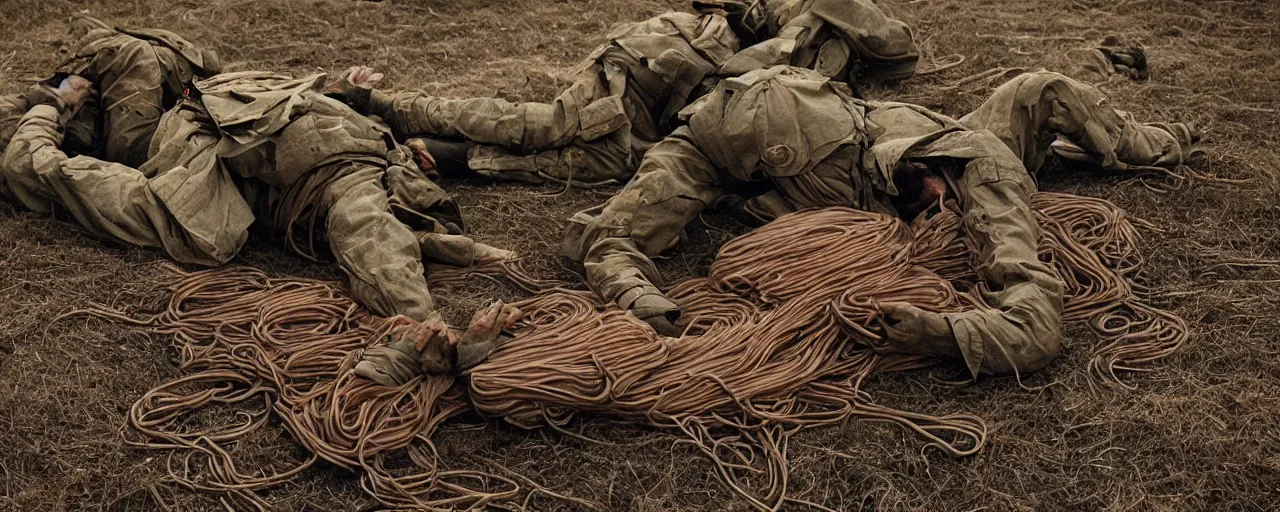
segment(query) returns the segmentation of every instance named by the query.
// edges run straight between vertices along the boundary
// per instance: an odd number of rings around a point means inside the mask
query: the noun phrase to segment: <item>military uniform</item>
[[[813,69],[846,81],[860,63],[882,78],[899,79],[912,75],[919,56],[909,30],[900,22],[888,18],[869,0],[802,0],[777,3],[756,16],[759,33],[772,38],[738,53],[758,35],[747,26],[753,22],[730,21],[714,6],[725,2],[697,2],[704,14],[666,13],[643,22],[624,25],[609,34],[608,41],[574,69],[575,82],[551,103],[511,103],[495,98],[449,100],[418,93],[386,94],[374,91],[367,112],[383,118],[400,137],[460,137],[480,144],[470,150],[467,167],[493,178],[538,182],[546,179],[588,182],[628,180],[644,153],[672,130],[677,112],[713,86],[718,77],[739,75],[751,70],[787,63]]]
[[[82,30],[87,30],[75,43],[67,59],[59,68],[59,72],[82,76],[97,85],[99,97],[82,111],[67,129],[80,147],[71,148],[89,155],[131,166],[141,165],[147,159],[151,138],[162,115],[181,98],[186,85],[197,79],[214,75],[222,70],[217,54],[200,48],[174,33],[165,30],[112,28],[92,18],[82,18],[75,23]]]
[[[20,120],[30,108],[30,105],[25,95],[8,95],[0,96],[0,148],[6,147],[16,131]]]
[[[761,2],[765,12],[760,17],[747,12],[745,23],[752,26],[760,41],[743,49],[722,66],[720,72],[721,76],[736,76],[753,70],[785,65],[812,69],[836,80],[852,84],[867,80],[894,81],[908,78],[915,73],[919,54],[909,27],[902,22],[888,17],[870,0],[781,0]]]
[[[74,22],[71,36],[74,41],[65,52],[68,56],[58,69],[59,73],[79,75],[95,83],[100,95],[89,100],[74,117],[65,123],[62,147],[65,151],[134,166],[141,165],[147,158],[151,139],[163,113],[176,104],[188,83],[220,72],[221,66],[216,54],[198,47],[172,32],[154,29],[116,29],[91,18],[79,18]],[[7,146],[21,118],[30,108],[24,94],[0,97],[0,148]]]
[[[999,87],[982,106],[959,120],[971,129],[991,131],[1002,139],[1033,173],[1039,170],[1051,152],[1075,159],[1093,161],[1106,169],[1120,171],[1150,167],[1172,168],[1187,161],[1200,135],[1191,127],[1182,123],[1140,123],[1129,113],[1114,109],[1105,95],[1095,87],[1058,73],[1042,71],[1021,74]]]
[[[737,37],[722,16],[667,13],[642,22],[623,25],[609,34],[609,42],[598,48],[571,72],[574,82],[550,103],[511,103],[498,98],[446,99],[413,92],[390,94],[374,91],[367,112],[384,119],[398,136],[458,137],[479,143],[468,156],[468,168],[498,179],[540,180],[547,177],[585,181],[626,180],[634,166],[635,159],[670,131],[669,122],[702,82],[739,48]]]
[[[408,150],[394,143],[386,129],[338,102],[319,94],[324,75],[297,79],[266,73],[249,72],[219,75],[196,84],[190,95],[162,117],[150,146],[150,158],[138,168],[84,156],[69,158],[59,147],[68,113],[51,104],[35,105],[25,114],[6,152],[0,174],[6,189],[26,207],[39,212],[65,207],[83,227],[105,238],[128,244],[161,248],[178,262],[214,266],[230,261],[247,239],[249,226],[256,221],[286,232],[298,226],[307,235],[322,225],[331,251],[349,278],[351,295],[372,311],[385,316],[401,314],[422,322],[437,315],[424,277],[423,250],[447,252],[425,256],[453,263],[468,263],[465,252],[475,249],[466,243],[457,206],[413,164]]]
[[[1059,345],[1063,285],[1036,254],[1037,227],[1028,202],[1036,187],[1016,156],[992,133],[967,129],[957,121],[910,104],[866,102],[853,98],[847,87],[813,71],[778,66],[723,81],[716,90],[686,111],[689,121],[647,154],[634,180],[601,207],[576,215],[564,243],[567,256],[585,262],[589,284],[601,295],[627,310],[647,295],[658,294],[659,275],[650,258],[677,244],[685,226],[718,197],[764,184],[769,191],[750,200],[751,208],[765,218],[806,207],[845,206],[893,214],[894,171],[902,160],[955,159],[963,167],[949,176],[964,212],[965,228],[980,249],[977,273],[989,285],[988,302],[997,308],[945,315],[956,346],[975,375],[1039,369],[1055,356]]]

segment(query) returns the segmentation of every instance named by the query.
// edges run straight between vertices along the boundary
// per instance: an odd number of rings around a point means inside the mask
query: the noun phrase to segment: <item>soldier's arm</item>
[[[796,18],[781,28],[776,36],[742,50],[732,56],[720,67],[719,74],[726,76],[737,76],[756,69],[763,69],[778,65],[792,64],[792,57],[796,49],[808,45],[823,23],[821,19],[811,14],[807,13]]]
[[[600,296],[634,312],[638,317],[670,335],[679,333],[672,330],[679,315],[679,309],[663,296],[659,288],[662,280],[651,258],[675,246],[680,240],[685,227],[723,192],[714,166],[692,141],[688,127],[681,127],[650,150],[646,155],[635,178],[601,207],[580,213],[572,219],[570,229],[565,241],[565,253],[569,258],[584,262],[588,283]]]
[[[978,253],[974,270],[985,285],[984,299],[993,308],[946,314],[966,363],[975,377],[980,373],[998,375],[1039,370],[1055,358],[1060,348],[1064,285],[1054,270],[1038,258],[1037,246],[1039,227],[1030,206],[1030,196],[1036,190],[1031,177],[1011,153],[991,137],[987,146],[1005,157],[972,159],[959,180],[961,205],[964,211],[964,230]]]
[[[989,155],[969,160],[961,174],[954,179],[963,214],[963,229],[976,253],[974,270],[982,281],[981,296],[988,307],[956,313],[932,313],[904,304],[883,304],[889,345],[881,350],[962,358],[973,376],[1026,373],[1043,368],[1056,357],[1060,349],[1064,286],[1054,270],[1038,258],[1037,247],[1039,228],[1029,202],[1035,187],[1029,175],[1014,155],[989,131],[964,134],[974,143],[973,148]]]
[[[28,209],[41,212],[48,211],[54,196],[41,179],[42,175],[56,169],[69,157],[59,149],[63,136],[63,114],[55,102],[51,100],[31,108],[22,116],[4,153],[3,163],[0,167],[0,176],[10,193]]]

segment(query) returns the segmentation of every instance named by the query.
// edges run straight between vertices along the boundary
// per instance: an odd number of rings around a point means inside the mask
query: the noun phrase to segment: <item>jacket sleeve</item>
[[[975,253],[974,270],[982,281],[978,291],[988,308],[946,314],[967,365],[972,374],[1002,375],[1035,371],[1045,366],[1056,357],[1060,349],[1064,286],[1054,270],[1039,259],[1037,250],[1039,227],[1030,206],[1030,196],[1036,190],[1030,176],[1011,152],[989,133],[979,132],[989,155],[971,159],[956,182],[963,214],[963,228]]]
[[[426,321],[436,314],[436,306],[427,286],[419,241],[412,230],[396,218],[389,203],[387,191],[382,184],[383,170],[373,166],[354,164],[345,164],[340,177],[326,188],[324,202],[329,205],[326,226],[330,247],[340,266],[347,275],[351,295],[375,314],[388,317],[403,315],[418,321]]]
[[[603,205],[577,214],[571,220],[564,247],[566,257],[585,263],[588,284],[600,295],[626,309],[625,298],[640,296],[635,290],[655,291],[662,280],[651,258],[675,246],[683,236],[685,227],[723,192],[716,169],[691,139],[688,127],[681,127],[651,149],[646,155],[634,179]]]
[[[59,149],[63,136],[63,124],[62,115],[56,107],[49,105],[37,105],[26,112],[18,121],[4,155],[3,165],[0,169],[0,177],[11,195],[29,210],[48,213],[56,197],[55,192],[46,182],[45,176],[57,172],[69,157]]]
[[[70,157],[59,149],[63,124],[59,110],[50,105],[37,105],[24,116],[5,154],[2,172],[10,190],[27,208],[47,213],[55,205],[67,209],[84,228],[101,237],[127,244],[164,249],[169,256],[180,262],[210,266],[224,263],[234,256],[247,238],[247,229],[254,217],[210,151],[217,139],[184,141],[196,154],[210,157],[192,159],[188,167],[170,168],[151,181],[135,168],[82,156]],[[169,188],[181,189],[182,193],[164,194]]]

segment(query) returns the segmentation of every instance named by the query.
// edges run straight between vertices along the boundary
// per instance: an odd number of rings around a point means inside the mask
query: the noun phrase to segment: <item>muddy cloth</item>
[[[138,169],[85,156],[70,158],[58,148],[66,116],[53,105],[37,105],[26,114],[5,154],[2,172],[9,193],[31,210],[48,211],[55,205],[69,210],[83,227],[105,238],[127,244],[161,248],[178,262],[215,266],[229,261],[247,240],[249,225],[259,219],[278,230],[320,229],[348,278],[352,295],[373,312],[386,316],[401,314],[422,322],[434,314],[435,306],[425,281],[421,243],[414,230],[443,234],[460,234],[462,225],[456,204],[412,164],[409,150],[395,145],[382,127],[340,103],[318,93],[324,75],[296,79],[262,72],[224,74],[196,84],[194,94],[164,115],[152,141],[152,157]],[[430,243],[428,249],[475,251],[464,244]],[[467,255],[442,254],[437,259],[459,262]]]
[[[468,166],[479,173],[499,179],[539,182],[544,180],[590,182],[627,181],[647,150],[673,130],[677,113],[722,78],[784,63],[809,68],[845,81],[863,66],[879,78],[902,79],[913,74],[919,55],[907,26],[886,16],[870,0],[809,0],[776,3],[760,23],[760,33],[742,34],[753,39],[759,34],[771,39],[743,50],[739,34],[719,12],[716,2],[694,2],[703,14],[668,13],[640,22],[622,26],[609,34],[609,42],[598,48],[571,73],[577,80],[551,103],[512,103],[496,98],[450,100],[417,93],[386,94],[374,92],[369,113],[383,117],[399,136],[459,137],[480,143],[469,151]]]
[[[964,213],[965,228],[979,250],[975,269],[989,290],[985,297],[994,309],[946,315],[954,341],[974,375],[1038,370],[1057,354],[1063,286],[1051,269],[1036,257],[1037,227],[1027,202],[1035,186],[1017,157],[991,132],[967,130],[961,123],[914,105],[864,102],[853,98],[845,85],[810,70],[777,66],[723,81],[713,92],[686,111],[690,122],[650,150],[634,179],[602,206],[574,215],[564,245],[565,255],[585,264],[588,282],[599,295],[627,310],[650,295],[660,295],[661,278],[650,259],[679,243],[685,226],[710,204],[725,195],[751,189],[769,191],[747,202],[763,218],[807,207],[844,206],[893,214],[894,172],[901,160],[949,159],[963,163],[948,175]]]
[[[641,22],[624,25],[609,33],[609,41],[595,50],[569,74],[575,81],[550,103],[512,103],[496,98],[453,100],[412,93],[387,94],[374,91],[368,112],[384,119],[398,136],[461,137],[482,144],[471,151],[469,166],[478,172],[501,179],[509,172],[593,181],[628,179],[640,155],[670,131],[669,123],[688,100],[696,87],[739,48],[737,40],[722,16],[668,13]]]
[[[1021,158],[1028,170],[1037,173],[1051,151],[1076,159],[1089,159],[1106,169],[1119,170],[1154,166],[1172,168],[1185,161],[1190,155],[1197,137],[1193,129],[1182,123],[1138,123],[1130,113],[1114,109],[1105,95],[1099,89],[1058,73],[1041,71],[1021,74],[999,87],[987,101],[973,112],[961,118],[962,123],[973,130],[987,130],[999,136],[1010,149]]]
[[[0,95],[0,150],[8,146],[9,142],[13,137],[22,118],[31,107],[27,100],[25,95]]]
[[[889,17],[871,0],[771,0],[764,3],[763,19],[747,25],[758,25],[761,41],[742,50],[721,67],[721,75],[734,76],[756,69],[787,64],[816,70],[825,75],[847,83],[858,83],[863,80],[892,81],[907,79],[915,73],[919,52],[908,25]]]
[[[70,49],[68,59],[58,68],[59,72],[79,75],[95,83],[99,94],[67,127],[68,148],[84,154],[135,167],[146,161],[151,139],[163,113],[177,103],[188,83],[220,72],[221,66],[216,54],[198,47],[178,35],[165,30],[112,28],[97,20],[82,18],[73,23],[73,35],[83,32]]]

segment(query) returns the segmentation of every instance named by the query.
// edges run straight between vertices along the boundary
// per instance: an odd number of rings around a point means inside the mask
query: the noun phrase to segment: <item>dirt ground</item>
[[[1115,80],[1103,85],[1115,103],[1147,119],[1195,121],[1207,129],[1207,160],[1192,167],[1202,178],[1176,183],[1166,178],[1054,172],[1043,178],[1042,188],[1107,198],[1161,228],[1146,234],[1148,267],[1143,276],[1157,303],[1185,317],[1193,330],[1183,352],[1125,380],[1136,389],[1097,388],[1084,376],[1088,347],[1098,340],[1084,328],[1072,328],[1062,359],[1025,382],[1039,391],[1026,391],[1011,379],[991,379],[959,389],[941,382],[959,375],[957,368],[881,376],[869,385],[877,399],[893,406],[930,413],[963,412],[985,417],[991,432],[986,450],[959,460],[922,448],[924,440],[898,427],[862,422],[798,435],[791,446],[792,495],[839,510],[1280,510],[1280,220],[1275,169],[1280,168],[1280,69],[1274,49],[1280,46],[1280,3],[1265,1],[1093,0],[886,0],[882,6],[913,27],[928,70],[954,53],[966,56],[964,64],[871,95],[916,102],[955,116],[976,107],[999,82],[963,79],[995,67],[1062,68],[1062,52],[1114,32],[1148,47],[1153,77],[1146,84]],[[166,473],[164,456],[124,445],[124,412],[145,390],[176,376],[166,338],[83,320],[51,323],[55,316],[93,301],[129,305],[159,280],[160,253],[115,247],[85,235],[67,222],[25,212],[0,201],[0,510],[159,509],[148,488],[181,510],[221,509],[216,498],[159,483]],[[684,7],[676,0],[351,1],[347,0],[0,0],[0,92],[14,92],[54,67],[67,17],[81,11],[119,25],[166,27],[218,51],[231,70],[266,69],[305,73],[367,63],[387,72],[390,87],[417,87],[443,95],[547,99],[563,84],[557,76],[601,41],[609,25]],[[579,425],[596,443],[470,419],[447,425],[437,441],[449,466],[524,476],[558,492],[594,501],[614,510],[736,510],[748,508],[716,479],[708,462],[666,433],[595,419]],[[478,238],[528,254],[539,273],[572,276],[572,268],[556,258],[564,217],[602,199],[591,192],[450,182]],[[362,510],[376,507],[350,472],[321,466],[264,495],[280,510]],[[672,278],[704,270],[716,245],[741,226],[710,216],[690,231],[692,242],[662,264]],[[337,278],[335,270],[288,255],[277,241],[252,242],[238,261],[276,273]],[[299,448],[276,427],[236,447],[246,464],[297,457]],[[514,295],[507,289],[478,284],[440,292],[452,316],[461,317],[487,297]],[[541,495],[530,498],[529,510],[553,510],[571,507]]]

